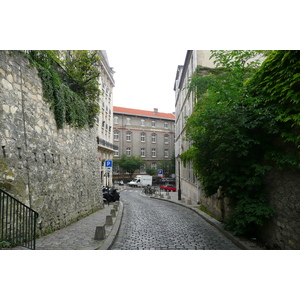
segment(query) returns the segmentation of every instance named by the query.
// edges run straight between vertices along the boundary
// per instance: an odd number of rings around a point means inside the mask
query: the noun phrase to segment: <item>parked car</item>
[[[120,198],[120,194],[115,187],[103,187],[102,189],[104,201],[107,202],[114,202],[119,200]]]
[[[165,190],[174,191],[175,192],[176,191],[176,187],[174,185],[168,184],[164,186],[161,186],[160,188]]]

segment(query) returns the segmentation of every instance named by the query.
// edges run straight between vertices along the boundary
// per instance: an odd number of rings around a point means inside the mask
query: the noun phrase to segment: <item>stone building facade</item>
[[[99,159],[101,163],[101,175],[102,181],[104,185],[112,186],[112,177],[110,173],[106,172],[105,163],[106,160],[113,160],[115,151],[118,147],[113,144],[113,90],[115,83],[113,76],[114,72],[110,66],[107,54],[105,50],[101,50],[100,53],[101,60],[100,63],[100,72],[101,70],[100,79],[101,95],[99,101],[100,108],[100,112],[98,122],[98,137],[97,139],[98,143]]]
[[[0,158],[0,188],[39,213],[37,229],[39,236],[60,228],[89,214],[103,207],[100,167],[97,139],[98,131],[97,127],[78,130],[67,126],[58,131],[53,112],[49,109],[49,105],[43,98],[41,81],[35,68],[30,65],[28,60],[23,54],[6,51],[0,51],[0,141],[1,145]]]
[[[160,112],[156,109],[150,111],[128,108],[114,106],[113,112],[114,118],[114,144],[118,147],[118,151],[115,152],[115,158],[119,158],[123,154],[136,156],[140,156],[145,161],[145,165],[137,173],[142,174],[146,174],[146,166],[157,170],[162,161],[170,161],[174,153],[174,140],[175,130],[174,126],[175,120],[175,115],[172,113],[164,113]]]
[[[229,212],[226,205],[225,200],[218,200],[217,195],[209,198],[204,197],[204,193],[201,192],[201,185],[194,175],[193,167],[190,163],[185,166],[180,159],[180,155],[189,148],[189,143],[185,138],[185,134],[186,130],[185,125],[185,118],[190,116],[194,109],[194,96],[193,91],[189,93],[187,87],[189,84],[189,79],[199,65],[205,67],[213,68],[214,66],[213,62],[209,59],[211,54],[209,50],[188,50],[186,56],[184,64],[178,66],[174,85],[175,97],[175,113],[176,117],[175,126],[175,156],[177,161],[176,166],[176,186],[178,187],[180,182],[182,197],[188,199],[193,199],[205,206],[206,209],[212,213],[219,219],[223,219]]]

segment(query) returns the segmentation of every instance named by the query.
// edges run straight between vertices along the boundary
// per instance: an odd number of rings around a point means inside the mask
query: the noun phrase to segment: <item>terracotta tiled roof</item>
[[[155,113],[155,111],[149,111],[137,109],[127,108],[115,106],[113,106],[113,112],[116,113],[121,113],[131,115],[135,115],[151,117],[158,118],[171,119],[175,120],[175,115],[171,113],[165,113],[159,112]]]

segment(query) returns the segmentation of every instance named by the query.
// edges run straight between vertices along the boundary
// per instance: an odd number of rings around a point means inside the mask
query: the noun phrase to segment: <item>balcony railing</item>
[[[105,146],[103,147],[109,148],[113,150],[118,150],[118,146],[111,143],[103,139],[100,139],[98,136],[97,139],[97,144],[100,145]]]

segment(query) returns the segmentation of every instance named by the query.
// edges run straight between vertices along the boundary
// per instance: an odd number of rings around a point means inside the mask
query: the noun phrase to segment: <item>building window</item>
[[[142,173],[146,173],[146,166],[144,163],[140,168],[140,172]]]
[[[119,156],[119,150],[116,150],[114,154],[114,156]]]
[[[126,125],[131,125],[131,119],[130,118],[126,118]]]
[[[153,169],[157,169],[157,163],[156,162],[152,162],[151,165],[152,170]]]
[[[127,131],[129,132],[126,132],[126,141],[129,142],[131,141],[131,132]]]
[[[116,131],[114,133],[114,141],[119,141],[119,133],[120,132]]]
[[[164,128],[167,129],[168,129],[168,123],[166,121],[164,124]]]
[[[156,135],[154,132],[151,137],[151,139],[152,143],[156,143]]]
[[[115,116],[114,119],[114,124],[119,124],[119,118]]]
[[[166,149],[165,148],[164,153],[165,158],[168,158],[169,156],[169,151],[170,150]]]
[[[129,156],[131,155],[131,149],[132,148],[128,147],[126,149],[126,155]]]
[[[152,121],[152,127],[155,127],[155,121]]]
[[[146,133],[145,135],[145,133],[141,133],[141,140],[139,141],[144,142],[145,142]]]
[[[141,157],[145,157],[145,148],[141,148]]]
[[[145,126],[145,120],[143,119],[141,119],[141,126]]]
[[[152,148],[152,157],[156,157],[156,149],[154,148]]]
[[[167,144],[169,143],[169,136],[168,135],[164,135],[164,143]]]

